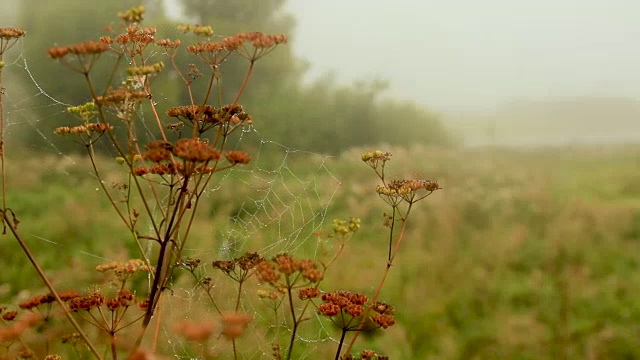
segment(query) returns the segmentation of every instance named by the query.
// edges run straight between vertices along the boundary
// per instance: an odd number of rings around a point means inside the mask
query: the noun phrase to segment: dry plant
[[[258,293],[273,311],[273,328],[277,332],[272,347],[274,359],[293,359],[299,328],[311,319],[326,318],[341,329],[335,359],[387,359],[366,349],[353,356],[351,350],[360,333],[377,328],[386,328],[394,324],[394,307],[379,300],[379,295],[400,248],[412,206],[440,188],[437,183],[429,180],[387,180],[384,169],[392,154],[379,151],[362,154],[362,160],[375,171],[381,182],[376,191],[391,209],[384,222],[389,229],[388,252],[382,277],[373,294],[368,295],[347,291],[324,291],[319,288],[326,271],[341,254],[347,241],[359,230],[360,222],[356,219],[334,221],[332,232],[325,235],[338,245],[313,259],[300,258],[293,254],[282,253],[268,259],[257,253],[249,253],[233,259],[216,260],[208,264],[235,283],[236,295],[230,303],[220,299],[215,280],[204,272],[205,260],[183,256],[204,192],[218,181],[217,174],[252,161],[248,152],[227,150],[230,137],[252,123],[252,118],[239,103],[258,61],[288,39],[283,35],[267,35],[260,33],[241,33],[216,41],[210,41],[213,31],[209,26],[181,26],[180,30],[205,40],[186,47],[186,51],[200,59],[204,71],[192,64],[185,73],[176,61],[176,54],[183,48],[179,40],[156,39],[156,28],[140,26],[144,16],[144,7],[137,7],[119,14],[123,22],[123,33],[73,45],[48,49],[48,56],[84,78],[92,101],[67,109],[76,119],[75,123],[54,130],[57,135],[71,137],[84,148],[98,183],[138,250],[133,259],[99,265],[96,270],[110,276],[111,286],[84,293],[57,291],[20,234],[17,217],[6,203],[3,110],[0,96],[0,151],[2,163],[3,224],[14,236],[50,291],[18,304],[19,311],[1,306],[0,358],[27,357],[60,359],[54,339],[62,339],[83,358],[90,352],[95,358],[153,359],[163,354],[158,345],[158,330],[163,324],[163,298],[176,271],[189,271],[197,287],[209,298],[213,311],[211,319],[194,312],[189,319],[170,325],[175,333],[199,347],[201,359],[219,356],[209,344],[214,341],[228,341],[234,359],[242,357],[237,342],[255,316],[242,311],[247,286],[264,285]],[[161,50],[186,89],[190,101],[161,114],[154,99],[153,82],[165,69],[165,62],[151,62],[150,51]],[[126,181],[113,188],[107,187],[95,147],[99,140],[108,142],[115,150]],[[245,77],[231,103],[222,104],[221,68],[228,59],[247,61]],[[145,144],[140,144],[138,110],[145,101],[150,108],[157,138]],[[2,72],[2,55],[26,33],[17,29],[0,29],[0,85]],[[109,84],[98,90],[92,76],[96,63],[113,60]],[[149,284],[143,295],[131,286],[135,276],[147,276]],[[207,83],[204,93],[194,94],[192,86],[197,80]],[[348,332],[354,334],[343,352]],[[144,250],[153,244],[153,252]]]

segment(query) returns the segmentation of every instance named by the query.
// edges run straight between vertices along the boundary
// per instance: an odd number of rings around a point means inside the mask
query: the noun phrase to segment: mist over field
[[[525,1],[493,0],[479,2],[471,0],[441,1],[404,0],[400,1],[327,0],[319,2],[290,1],[288,6],[299,21],[294,42],[296,53],[310,60],[312,75],[332,70],[339,79],[360,79],[379,76],[390,81],[389,94],[410,99],[442,115],[446,124],[460,133],[468,144],[541,144],[631,142],[640,141],[640,123],[639,119],[640,73],[637,65],[640,61],[640,24],[637,20],[640,2],[625,0],[560,0]]]

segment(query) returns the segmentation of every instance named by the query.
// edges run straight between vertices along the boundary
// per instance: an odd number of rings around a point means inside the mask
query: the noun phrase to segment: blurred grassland
[[[387,170],[390,178],[418,177],[438,180],[443,189],[414,207],[403,248],[382,292],[382,300],[396,306],[397,324],[379,335],[364,337],[362,347],[373,348],[396,359],[587,359],[640,359],[640,306],[640,159],[640,146],[610,146],[606,147],[561,147],[523,150],[499,148],[445,150],[421,147],[384,149],[394,153]],[[360,148],[329,159],[303,153],[283,160],[278,154],[258,158],[252,167],[226,174],[217,190],[205,195],[188,251],[207,263],[223,255],[266,249],[269,256],[283,250],[295,250],[300,257],[318,256],[317,229],[325,219],[321,229],[329,232],[332,218],[361,217],[362,229],[349,243],[341,258],[329,270],[321,287],[326,290],[346,289],[371,294],[385,267],[388,242],[382,214],[389,211],[375,193],[376,177],[360,160]],[[82,291],[102,280],[92,269],[106,259],[121,260],[137,256],[134,244],[97,187],[86,159],[37,155],[26,159],[9,159],[9,205],[21,219],[20,228],[52,279],[62,290],[75,289]],[[0,305],[22,300],[45,291],[15,241],[9,235],[2,239],[0,282]],[[297,350],[331,354],[334,342],[308,343],[309,350]],[[107,166],[105,182],[120,181],[117,164]],[[193,287],[185,274],[176,275],[174,290]],[[317,327],[301,334],[310,338],[319,337]],[[219,274],[213,274],[215,281],[227,281]],[[326,212],[319,209],[330,199]],[[275,241],[289,235],[292,241]],[[221,295],[229,290],[220,284]],[[252,289],[244,296],[253,298]]]

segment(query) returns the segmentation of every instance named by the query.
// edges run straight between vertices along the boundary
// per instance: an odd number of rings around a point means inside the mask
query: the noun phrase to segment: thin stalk
[[[23,238],[17,231],[17,229],[7,215],[7,211],[3,211],[3,221],[10,230],[20,245],[34,268],[49,290],[63,310],[65,316],[98,360],[102,360],[103,359],[93,344],[73,317],[66,305],[59,295],[30,250]]]
[[[299,323],[296,316],[295,311],[293,304],[293,300],[291,292],[291,284],[290,286],[288,277],[287,276],[287,290],[290,308],[292,318],[293,322],[293,327],[289,345],[287,357],[287,360],[290,360],[292,355],[294,342],[295,342],[295,338],[297,330]]]
[[[344,340],[347,332],[347,328],[343,328],[345,329],[342,329],[342,332],[338,348],[336,353],[335,360],[339,360],[340,355],[342,346],[343,346]],[[348,349],[347,352],[349,351]]]
[[[387,263],[382,277],[371,300],[371,304],[374,304],[378,299],[382,288],[385,282],[390,269],[397,254],[399,250],[406,228],[407,224],[407,220],[413,204],[414,203],[410,202],[404,217],[403,222],[400,232],[397,238],[395,247]],[[350,352],[357,339],[362,331],[369,313],[371,310],[371,305],[365,309],[362,318],[362,320],[358,326],[346,350],[346,354]]]
[[[2,209],[3,213],[7,211],[7,206],[6,177],[6,169],[5,146],[5,137],[4,139],[5,131],[4,104],[3,100],[4,94],[4,88],[2,85],[2,74],[3,66],[0,66],[0,146],[1,176],[2,186],[1,184],[2,198]],[[2,235],[6,234],[6,226],[3,219],[3,230]],[[3,58],[2,53],[0,51],[0,63],[3,63]]]

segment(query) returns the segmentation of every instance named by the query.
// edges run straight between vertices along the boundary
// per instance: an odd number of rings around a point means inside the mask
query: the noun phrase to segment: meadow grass
[[[603,359],[640,357],[636,346],[640,313],[636,303],[640,293],[639,258],[637,252],[640,233],[640,194],[637,189],[639,146],[614,146],[610,147],[563,147],[532,150],[504,149],[474,149],[446,150],[425,148],[395,149],[389,178],[402,178],[414,174],[438,179],[443,189],[415,210],[405,244],[381,294],[383,300],[396,306],[396,324],[380,336],[362,337],[363,347],[376,349],[395,359],[426,359],[509,358],[520,359],[577,358]],[[126,259],[121,247],[131,238],[113,231],[118,220],[104,210],[108,207],[81,160],[70,166],[64,158],[47,158],[45,167],[41,157],[21,160],[21,171],[9,171],[9,180],[28,174],[24,182],[15,182],[12,203],[20,205],[20,219],[38,258],[51,273],[53,281],[63,289],[101,282],[99,275],[84,270],[103,262],[83,252],[111,259]],[[372,293],[384,268],[386,241],[382,225],[385,206],[375,194],[375,180],[359,160],[357,149],[326,161],[330,172],[314,174],[320,193],[333,193],[333,177],[342,182],[327,213],[324,228],[329,231],[331,218],[361,217],[363,226],[327,273],[322,287]],[[255,199],[255,173],[249,172],[244,182],[233,182],[234,197],[221,196],[228,190],[223,185],[216,196],[203,203],[203,224],[189,246],[194,254],[209,262],[219,257],[221,244],[215,229],[227,228],[237,206]],[[44,291],[18,248],[7,239],[3,245],[4,271],[0,272],[1,302],[20,301]],[[272,223],[241,244],[240,252],[262,250],[278,237],[278,223]],[[300,344],[299,354],[319,358],[332,355],[333,341]],[[312,257],[317,254],[317,240],[311,236],[296,249],[295,256]],[[247,289],[248,308],[259,309],[259,300]],[[313,326],[302,334],[309,338],[323,338]],[[291,164],[293,173],[309,172],[302,164]],[[186,284],[190,281],[183,273],[173,284]],[[179,302],[195,298],[177,296],[170,301]],[[294,190],[300,183],[290,179],[288,184]],[[220,284],[220,293],[233,291]],[[65,172],[51,175],[63,167]]]

